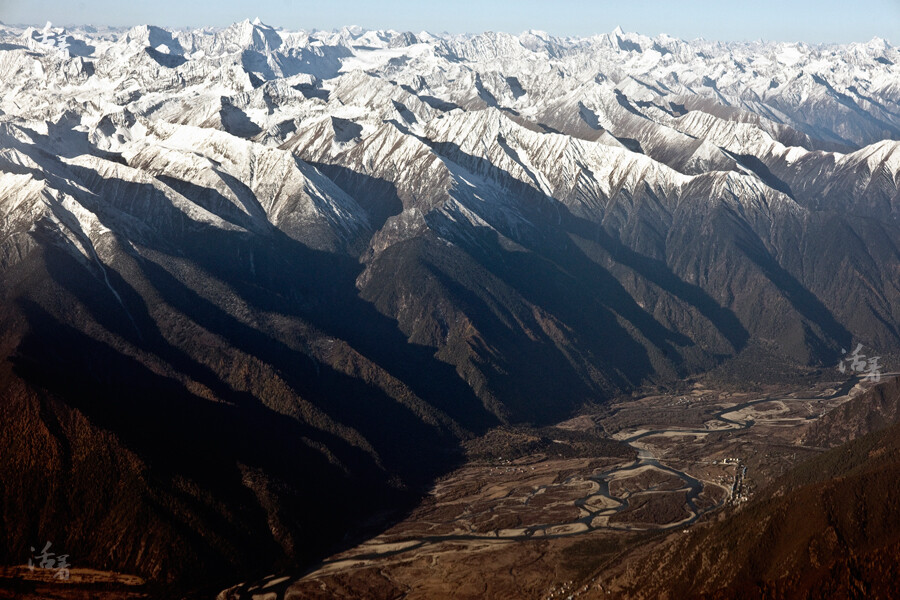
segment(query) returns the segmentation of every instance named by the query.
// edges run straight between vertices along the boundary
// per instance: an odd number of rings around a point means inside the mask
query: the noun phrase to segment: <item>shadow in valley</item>
[[[63,405],[71,406],[87,418],[93,430],[57,434],[57,440],[73,434],[83,444],[88,435],[92,445],[79,448],[79,461],[51,486],[45,509],[62,518],[43,520],[39,534],[78,549],[83,564],[149,576],[161,584],[166,581],[182,590],[248,575],[260,576],[298,561],[315,561],[339,545],[341,525],[367,519],[370,510],[412,506],[413,496],[387,484],[372,459],[343,440],[232,393],[219,402],[196,396],[174,379],[153,372],[139,360],[64,323],[33,302],[19,303],[31,327],[13,360],[18,375],[51,396],[45,409],[65,416]],[[107,430],[145,465],[129,463],[133,485],[118,488],[114,473],[104,472],[104,462],[89,459],[111,441]],[[47,485],[39,480],[18,481],[9,477],[4,483],[10,488]],[[334,456],[353,457],[353,462],[334,461]],[[313,439],[335,450],[330,456]],[[109,518],[95,511],[107,505]],[[368,505],[356,500],[365,495]]]
[[[599,245],[617,262],[629,268],[657,286],[694,308],[709,321],[737,352],[745,347],[749,338],[748,332],[734,313],[716,302],[708,293],[699,286],[686,282],[673,273],[668,265],[661,260],[649,257],[636,252],[614,237],[601,225],[575,215],[566,207],[562,207],[564,224],[569,232]]]
[[[454,143],[440,143],[431,146],[440,154],[477,173],[496,178],[507,192],[520,203],[517,207],[533,226],[531,233],[519,231],[505,221],[485,212],[484,202],[474,201],[467,207],[480,215],[506,236],[529,249],[535,255],[544,257],[546,262],[538,261],[524,269],[524,273],[540,273],[550,264],[570,279],[568,286],[559,288],[556,293],[548,293],[540,288],[530,291],[533,298],[551,310],[580,287],[586,291],[583,301],[559,313],[579,320],[578,311],[584,311],[586,307],[600,303],[613,313],[624,318],[676,365],[681,363],[679,348],[694,345],[689,338],[664,326],[637,303],[632,296],[610,272],[580,249],[570,236],[575,236],[598,245],[603,248],[612,260],[628,268],[691,306],[711,322],[736,351],[742,349],[750,336],[735,314],[720,305],[700,287],[681,280],[663,261],[644,256],[632,250],[611,235],[599,224],[573,214],[565,204],[516,179],[484,159],[466,154]],[[635,373],[651,374],[655,369],[647,359],[635,367]],[[528,278],[524,277],[518,286],[528,290]],[[614,331],[618,326],[610,322],[609,327]]]
[[[738,238],[737,245],[751,261],[757,265],[763,273],[784,296],[798,314],[817,326],[829,338],[845,348],[850,348],[852,335],[833,315],[817,296],[805,287],[770,255],[758,240],[745,240]],[[826,362],[837,358],[836,350],[828,346],[827,341],[807,336],[807,340],[816,357]]]
[[[363,174],[342,166],[320,162],[306,162],[316,168],[356,201],[367,212],[373,232],[380,230],[388,219],[401,213],[403,206],[395,185],[387,180]]]
[[[114,250],[107,264],[77,260],[54,239],[42,239],[46,268],[55,284],[79,303],[107,334],[67,311],[54,314],[35,304],[22,304],[31,328],[17,363],[20,373],[35,385],[49,389],[100,426],[114,433],[160,474],[156,484],[186,504],[168,525],[185,539],[203,535],[188,515],[200,511],[218,537],[205,543],[195,558],[227,548],[231,563],[220,556],[210,568],[186,557],[184,567],[197,569],[188,579],[227,575],[223,581],[271,572],[279,551],[262,505],[292,524],[283,526],[295,540],[305,539],[304,550],[284,554],[301,562],[354,542],[343,535],[353,525],[383,509],[407,510],[429,482],[459,462],[459,437],[481,432],[498,422],[451,366],[434,358],[435,349],[411,344],[391,319],[360,298],[355,283],[363,267],[352,257],[316,251],[274,229],[264,235],[220,229],[194,220],[167,201],[152,185],[107,178],[99,182],[95,171],[75,165],[60,166],[58,159],[31,151],[54,185],[70,194],[114,232]],[[183,496],[173,481],[176,476],[196,481],[202,492],[257,509],[241,537],[215,523],[215,511]],[[242,353],[269,366],[293,391],[288,396],[260,381],[242,391],[230,383],[229,370],[241,367],[245,377],[254,377],[236,357]],[[359,361],[351,349],[332,358],[353,376],[313,359],[302,346],[315,340],[291,337],[309,325],[318,341],[333,336],[372,362]],[[228,297],[216,302],[200,291],[207,277],[218,281],[248,307],[259,326],[233,316]],[[252,467],[273,481],[270,491],[253,500],[236,465]],[[199,397],[177,379],[205,386],[219,402]],[[329,427],[305,412],[298,396],[335,423]],[[381,219],[397,210],[385,188]],[[69,177],[96,192],[89,196],[65,180]],[[192,183],[180,187],[188,193],[201,193],[200,187]],[[101,554],[113,535],[96,539]],[[91,246],[84,233],[67,221],[77,236]],[[197,326],[213,335],[196,339]],[[375,364],[395,379],[379,376]],[[218,201],[211,191],[206,201]]]

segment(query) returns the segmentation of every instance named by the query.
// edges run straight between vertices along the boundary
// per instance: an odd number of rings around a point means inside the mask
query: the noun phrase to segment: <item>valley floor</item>
[[[717,390],[699,383],[680,395],[655,395],[623,400],[534,434],[519,429],[489,440],[495,447],[485,455],[484,442],[473,444],[482,450],[471,462],[440,480],[416,510],[378,536],[329,559],[301,578],[277,577],[223,591],[222,598],[523,598],[589,597],[603,591],[603,572],[627,552],[649,547],[696,524],[708,523],[739,509],[756,492],[793,465],[824,450],[803,445],[802,436],[812,422],[868,388],[857,378],[844,382],[826,382],[804,389],[773,387],[753,392]],[[633,448],[632,456],[572,455],[564,432],[588,433],[620,440]],[[546,442],[539,452],[523,454],[516,449],[533,445],[539,436]],[[563,439],[546,439],[554,431]]]

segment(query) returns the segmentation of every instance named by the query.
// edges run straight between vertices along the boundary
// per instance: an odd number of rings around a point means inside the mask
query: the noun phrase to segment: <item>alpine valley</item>
[[[0,27],[0,566],[0,598],[481,598],[896,597],[900,564],[899,387],[890,377],[900,366],[900,52],[883,40],[845,45],[692,42],[616,31],[588,38],[558,38],[543,33],[458,35],[361,30],[287,31],[253,20],[214,30]],[[72,564],[65,583],[24,565],[47,541]]]

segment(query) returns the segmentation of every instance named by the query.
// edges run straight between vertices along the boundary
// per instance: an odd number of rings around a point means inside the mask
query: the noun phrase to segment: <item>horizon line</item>
[[[703,37],[683,38],[664,32],[652,35],[635,31],[628,31],[619,26],[610,31],[593,33],[588,35],[564,35],[537,28],[529,28],[516,33],[510,31],[495,29],[486,29],[482,31],[450,32],[446,30],[436,33],[427,29],[420,30],[366,27],[354,24],[349,24],[329,29],[315,27],[294,29],[267,23],[257,17],[252,19],[248,17],[225,25],[187,25],[183,26],[157,25],[149,22],[137,23],[129,25],[115,25],[92,23],[70,23],[58,24],[48,21],[43,24],[27,23],[8,23],[0,20],[0,26],[25,29],[32,28],[41,29],[49,25],[56,28],[71,29],[94,27],[125,31],[142,26],[157,27],[175,32],[212,31],[224,31],[233,26],[248,22],[256,26],[264,26],[274,30],[290,33],[339,33],[344,30],[358,28],[365,32],[392,32],[400,34],[407,33],[415,35],[424,33],[435,37],[448,36],[471,37],[493,33],[509,35],[515,37],[529,33],[537,33],[561,40],[583,40],[615,34],[632,35],[654,39],[665,37],[687,43],[692,42],[704,42],[730,44],[804,44],[810,46],[844,46],[882,41],[893,47],[891,40],[875,34],[869,39],[844,42],[813,42],[800,39],[787,40],[769,39],[762,37],[751,39],[719,39]]]

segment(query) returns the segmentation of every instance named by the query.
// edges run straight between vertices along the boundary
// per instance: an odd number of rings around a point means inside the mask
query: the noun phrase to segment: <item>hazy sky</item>
[[[266,23],[292,29],[330,29],[353,23],[364,27],[419,31],[479,32],[490,30],[517,33],[529,29],[541,29],[557,35],[585,35],[607,32],[620,24],[625,30],[654,35],[665,32],[684,39],[750,40],[757,39],[818,42],[868,41],[875,35],[900,44],[900,0],[746,0],[739,2],[731,0],[600,0],[591,2],[564,0],[554,2],[478,0],[443,0],[439,3],[408,0],[369,1],[297,0],[155,0],[151,1],[105,0],[0,0],[0,21],[13,24],[42,24],[49,20],[58,25],[79,24],[133,25],[146,23],[172,27],[201,26],[221,26],[258,16]]]

